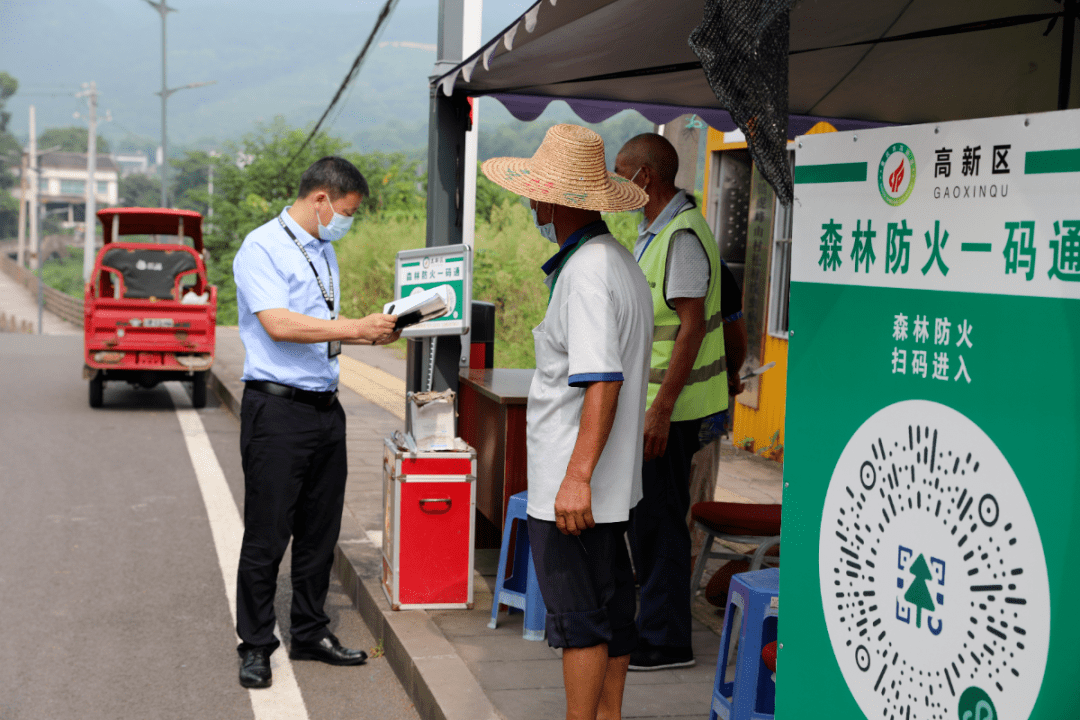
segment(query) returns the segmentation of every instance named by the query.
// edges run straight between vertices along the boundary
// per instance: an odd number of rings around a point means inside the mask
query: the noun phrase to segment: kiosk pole
[[[475,168],[467,168],[466,135],[471,123],[467,98],[462,95],[445,96],[437,85],[430,88],[427,220],[426,247],[461,244],[464,240],[466,223],[472,224],[473,217],[465,217],[465,172],[475,172]],[[462,340],[457,336],[446,336],[437,345],[429,338],[409,341],[407,361],[407,390],[416,392],[424,386],[426,368],[431,364],[433,368],[432,388],[436,390],[452,389],[457,392]],[[477,33],[466,28],[479,23],[480,0],[439,0],[438,59],[433,71],[433,79],[452,67],[464,58],[466,37]]]

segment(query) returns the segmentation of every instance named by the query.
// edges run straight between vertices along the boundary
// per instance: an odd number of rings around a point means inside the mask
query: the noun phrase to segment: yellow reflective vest
[[[671,421],[681,421],[702,418],[727,409],[728,392],[721,298],[720,258],[716,242],[699,209],[692,207],[680,213],[655,236],[645,249],[638,261],[650,285],[654,307],[654,328],[647,402],[647,408],[652,406],[670,362],[680,323],[679,317],[666,297],[667,279],[667,260],[672,237],[678,230],[693,230],[709,259],[710,272],[705,304],[706,334],[699,349],[696,360],[672,412]]]

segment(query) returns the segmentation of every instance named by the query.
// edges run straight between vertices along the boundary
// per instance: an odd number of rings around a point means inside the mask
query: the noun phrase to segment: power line
[[[379,34],[384,24],[392,14],[399,0],[387,0],[377,19],[375,26],[330,103],[311,132],[300,147],[289,160],[283,172],[287,172],[298,156],[303,152],[319,130],[322,124],[340,99],[343,93],[358,73],[368,50]]]

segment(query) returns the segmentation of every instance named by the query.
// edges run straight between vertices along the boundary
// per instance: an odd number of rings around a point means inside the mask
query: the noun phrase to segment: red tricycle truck
[[[191,210],[148,208],[107,208],[96,213],[104,227],[104,244],[96,258],[94,270],[84,292],[84,377],[89,380],[89,406],[101,407],[105,383],[122,381],[148,389],[167,379],[190,382],[193,405],[198,408],[205,406],[207,374],[214,360],[217,290],[207,282],[200,214]],[[161,242],[118,242],[121,235],[152,236]]]

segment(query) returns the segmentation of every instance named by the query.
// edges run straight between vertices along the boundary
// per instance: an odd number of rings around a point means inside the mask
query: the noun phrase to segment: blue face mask
[[[557,234],[553,220],[554,218],[554,208],[552,211],[552,221],[546,224],[541,225],[538,220],[537,210],[534,207],[531,211],[533,220],[535,227],[539,230],[540,234],[554,244],[558,244]]]
[[[319,238],[325,241],[336,241],[341,239],[350,229],[353,221],[353,217],[349,217],[339,214],[334,210],[329,198],[326,199],[330,205],[333,215],[328,225],[322,225],[321,218],[318,209],[316,209]]]

